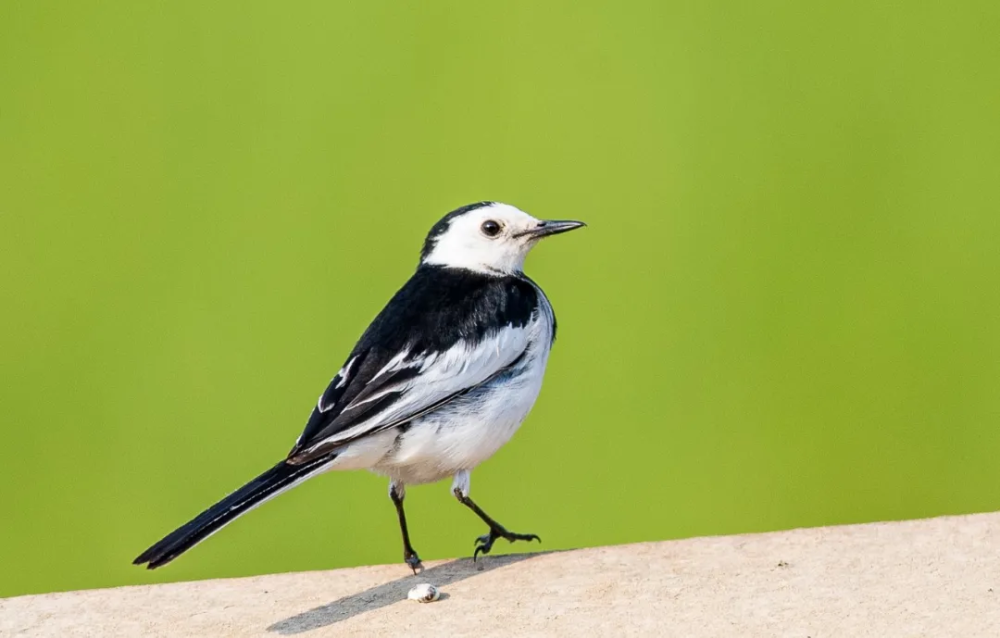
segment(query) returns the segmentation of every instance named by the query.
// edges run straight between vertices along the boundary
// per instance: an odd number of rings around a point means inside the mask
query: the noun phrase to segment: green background
[[[770,2],[484,3],[0,2],[0,396],[0,595],[400,561],[400,541],[384,479],[364,473],[326,475],[257,510],[165,569],[151,573],[129,565],[136,553],[284,455],[301,429],[313,403],[370,319],[410,274],[426,230],[449,209],[483,198],[510,202],[540,217],[584,219],[590,228],[546,242],[528,261],[528,272],[547,289],[562,327],[539,404],[516,438],[473,476],[473,496],[512,529],[539,533],[548,549],[1000,509],[1000,4],[994,2]],[[415,546],[425,559],[468,555],[483,526],[439,485],[410,489],[408,506]]]

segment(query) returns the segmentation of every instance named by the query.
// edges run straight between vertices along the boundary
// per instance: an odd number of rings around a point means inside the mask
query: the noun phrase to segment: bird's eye
[[[481,225],[481,229],[484,234],[489,237],[496,237],[500,233],[501,229],[501,225],[497,221],[491,220],[487,220]]]

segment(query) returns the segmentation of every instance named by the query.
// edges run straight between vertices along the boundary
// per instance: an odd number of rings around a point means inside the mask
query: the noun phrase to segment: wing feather
[[[490,380],[520,358],[528,346],[529,332],[527,328],[508,326],[474,342],[462,340],[440,353],[421,353],[394,357],[389,365],[384,366],[340,411],[338,415],[308,441],[301,441],[288,459],[295,463],[304,463],[359,438],[388,428],[395,427],[437,408]]]

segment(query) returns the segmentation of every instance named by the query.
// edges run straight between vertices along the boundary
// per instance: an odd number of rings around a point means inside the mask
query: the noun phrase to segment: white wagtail
[[[451,476],[453,495],[486,523],[490,531],[477,539],[474,555],[488,554],[497,538],[513,541],[541,540],[536,535],[512,533],[486,513],[470,497],[470,473],[510,439],[537,401],[557,322],[545,293],[522,270],[527,254],[539,239],[585,226],[579,221],[541,221],[508,204],[481,202],[454,210],[434,225],[425,240],[418,269],[368,327],[346,361],[319,398],[300,437],[283,460],[149,548],[133,561],[153,569],[166,564],[244,513],[313,476],[326,471],[367,469],[389,477],[389,495],[396,508],[402,535],[405,562],[416,572],[422,564],[410,541],[403,506],[406,485],[429,483]]]

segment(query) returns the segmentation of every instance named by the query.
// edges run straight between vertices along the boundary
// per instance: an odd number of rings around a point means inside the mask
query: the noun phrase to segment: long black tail
[[[135,565],[148,564],[150,570],[166,564],[240,516],[266,501],[289,489],[323,469],[335,457],[325,456],[300,465],[293,465],[282,461],[208,509],[149,548],[133,561]]]

